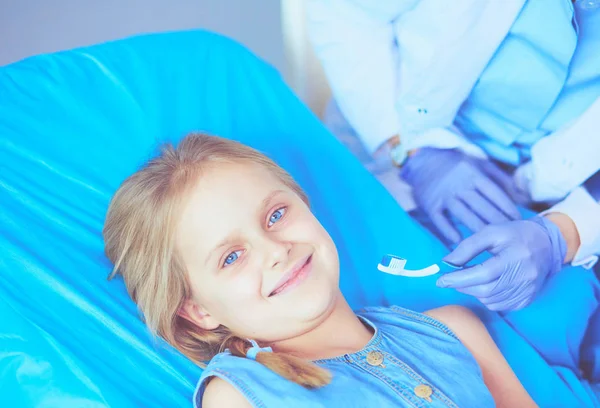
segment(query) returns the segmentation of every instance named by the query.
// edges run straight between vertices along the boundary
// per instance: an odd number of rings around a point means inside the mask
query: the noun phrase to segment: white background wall
[[[317,114],[321,113],[329,92],[319,65],[312,53],[305,32],[303,0],[0,0],[0,66],[37,54],[46,53],[88,45],[142,33],[198,28],[202,28],[221,33],[238,40],[277,68],[295,91]]]
[[[124,37],[135,34],[162,31],[196,28],[204,28],[225,34],[240,41],[281,70],[286,69],[281,28],[281,9],[279,0],[0,0],[0,66],[35,54],[52,52]]]
[[[287,65],[287,78],[292,87],[300,97],[317,115],[322,116],[323,112],[331,94],[323,69],[313,50],[309,40],[306,21],[305,0],[282,0],[282,23]]]

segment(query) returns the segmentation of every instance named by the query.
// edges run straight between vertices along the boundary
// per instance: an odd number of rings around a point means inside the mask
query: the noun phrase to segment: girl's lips
[[[281,280],[277,283],[276,287],[269,295],[269,297],[278,295],[291,289],[301,283],[308,275],[310,271],[311,267],[312,254],[300,260],[291,270],[284,274]]]

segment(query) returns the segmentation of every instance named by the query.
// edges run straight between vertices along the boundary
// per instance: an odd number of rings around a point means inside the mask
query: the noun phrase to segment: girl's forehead
[[[259,164],[244,162],[224,162],[222,163],[216,163],[204,170],[192,189],[192,195],[196,195],[198,199],[206,198],[208,200],[220,194],[232,196],[263,194],[271,190],[276,189],[289,190],[280,179],[270,170]]]
[[[216,166],[202,174],[184,201],[178,225],[179,235],[189,235],[190,231],[198,231],[209,227],[220,226],[246,218],[260,213],[263,208],[273,199],[280,194],[289,194],[293,192],[270,171],[262,166],[233,163],[223,163],[223,166]]]

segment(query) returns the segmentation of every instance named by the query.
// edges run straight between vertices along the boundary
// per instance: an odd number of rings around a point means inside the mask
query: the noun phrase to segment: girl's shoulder
[[[194,397],[194,408],[198,408],[202,407],[207,408],[220,407],[243,408],[252,408],[252,406],[242,392],[229,382],[219,377],[213,377],[207,384],[204,391],[200,397],[200,402]]]
[[[285,379],[264,365],[250,358],[234,356],[227,350],[212,358],[204,370],[197,384],[193,399],[195,408],[202,408],[204,398],[207,393],[214,393],[226,389],[224,398],[235,400],[242,398],[249,402],[251,407],[264,407],[272,401],[278,401],[281,391],[302,392],[304,388]],[[208,385],[216,381],[211,391]],[[216,406],[245,406],[223,404]],[[210,394],[206,397],[213,400]],[[223,401],[219,399],[214,402]]]
[[[222,404],[219,406],[238,406],[243,407],[252,405],[233,405],[229,404],[223,405],[226,401],[222,399],[224,398],[232,403],[241,399],[247,402],[253,398],[251,388],[246,379],[258,372],[262,371],[263,365],[251,359],[234,356],[227,350],[214,356],[208,363],[204,369],[196,387],[193,398],[194,408],[217,406],[212,404],[212,402]]]

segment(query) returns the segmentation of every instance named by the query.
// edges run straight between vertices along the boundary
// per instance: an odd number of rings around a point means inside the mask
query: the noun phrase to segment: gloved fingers
[[[440,287],[460,289],[472,286],[487,284],[494,281],[500,276],[501,276],[506,263],[497,257],[494,257],[481,264],[455,272],[444,275],[437,280],[436,285]]]
[[[465,225],[469,229],[474,232],[480,231],[486,224],[476,215],[474,211],[461,201],[453,197],[448,203],[447,208],[449,213]]]
[[[522,309],[530,304],[533,298],[514,298],[516,299],[511,299],[507,301],[500,301],[492,303],[486,303],[482,302],[486,307],[489,311],[504,312],[509,312],[518,310]]]
[[[443,258],[444,261],[455,266],[462,266],[483,252],[493,247],[495,242],[494,229],[487,227],[465,239],[449,254]]]
[[[536,296],[536,294],[532,294],[530,295],[525,297],[519,301],[514,302],[514,304],[511,310],[519,310],[524,308],[528,306],[535,300]]]
[[[502,291],[492,296],[479,298],[480,302],[484,304],[487,308],[493,307],[489,310],[504,311],[511,311],[520,309],[525,307],[531,303],[535,297],[537,290],[535,285],[524,283],[511,282],[513,283],[509,286],[508,286]]]
[[[430,214],[430,218],[435,227],[437,228],[444,237],[453,243],[457,243],[460,241],[461,237],[457,230],[448,219],[445,214],[441,211],[436,211]]]
[[[460,198],[487,224],[497,224],[510,221],[511,220],[496,207],[489,197],[486,196],[475,190],[471,190],[463,193]]]
[[[488,310],[496,312],[508,312],[513,310],[511,304],[506,302],[500,302],[488,304],[486,304],[482,302]]]
[[[478,300],[482,303],[486,305],[503,302],[507,304],[515,302],[525,297],[525,290],[516,283],[512,283],[511,286],[504,286],[498,281],[495,282],[498,284],[495,290],[488,296],[477,296]]]
[[[480,169],[489,177],[494,181],[502,188],[507,191],[510,191],[514,185],[513,177],[506,172],[501,169],[495,164],[489,160],[480,160],[478,164]]]
[[[480,167],[484,173],[485,173],[497,183],[513,201],[522,205],[525,205],[531,202],[531,198],[526,190],[519,188],[515,179],[516,171],[515,175],[511,175],[501,169],[489,160],[480,160]],[[521,217],[517,218],[521,220]]]
[[[490,282],[476,285],[457,288],[456,290],[464,294],[472,296],[477,298],[484,303],[483,299],[487,300],[487,303],[493,303],[502,299],[502,296],[506,296],[504,292],[498,285],[499,281],[496,279]]]
[[[477,189],[483,196],[506,216],[511,220],[521,219],[520,213],[516,205],[506,192],[491,180],[486,178],[479,178],[475,180],[475,185]]]

